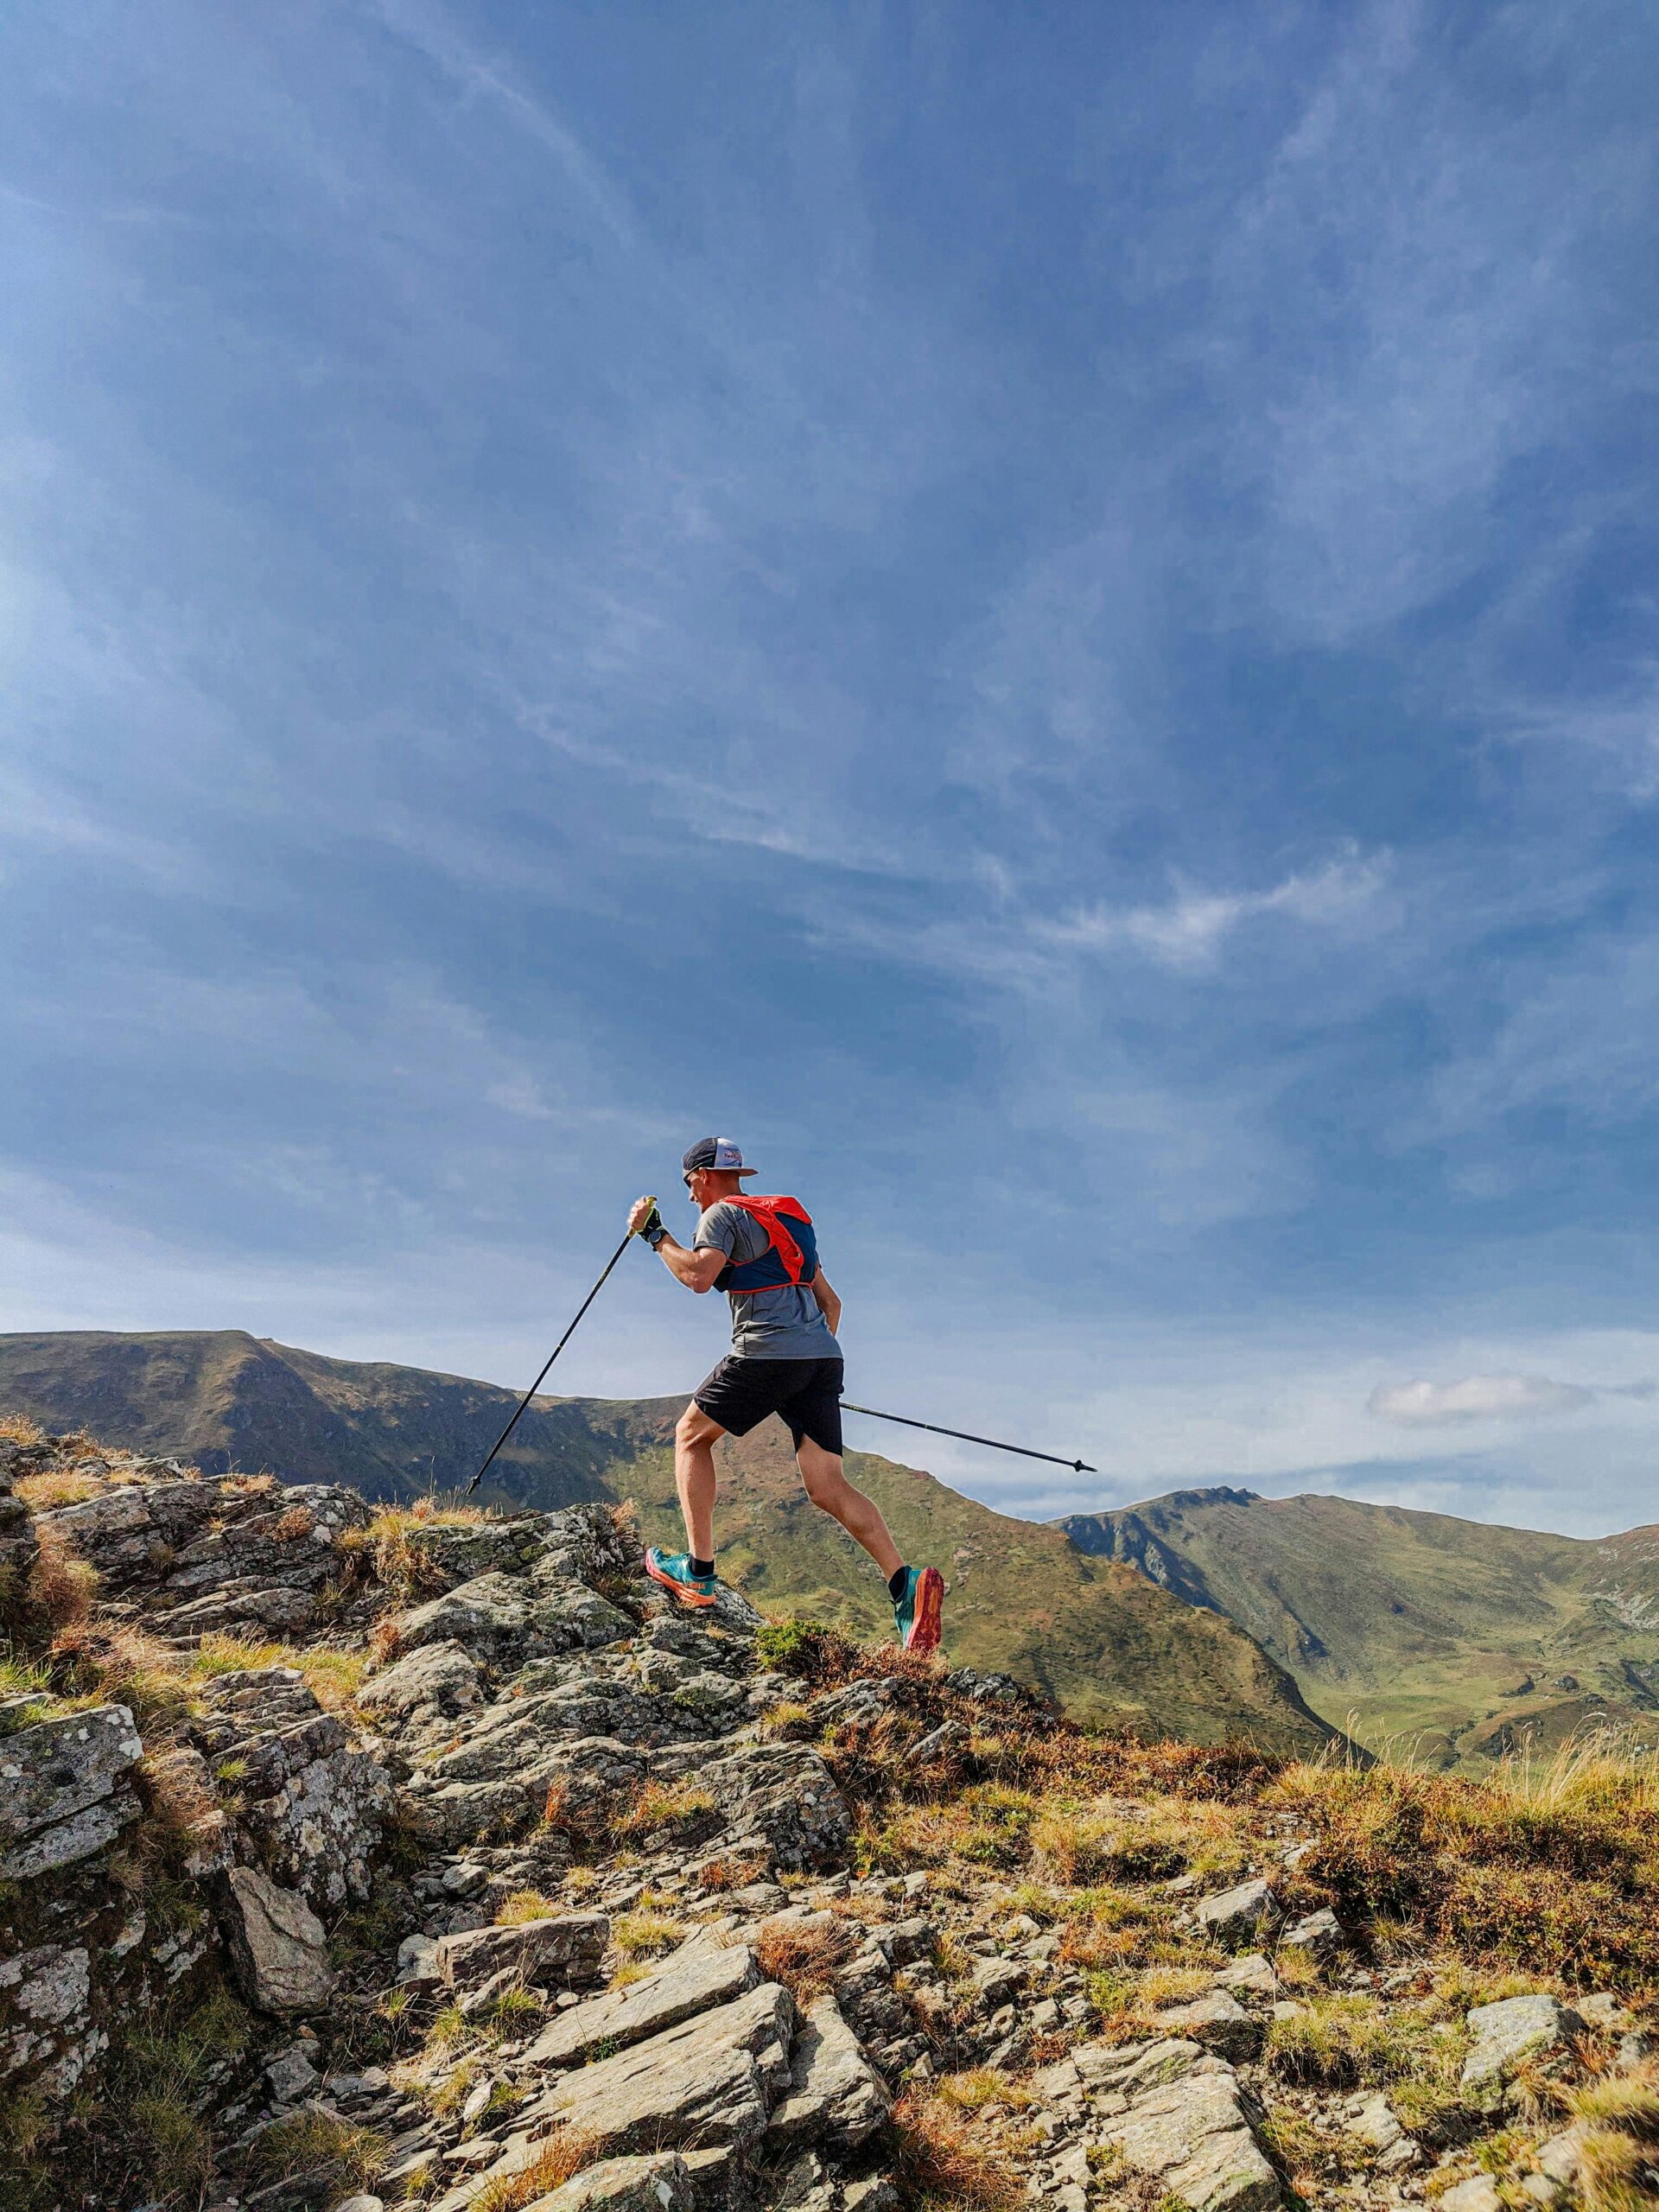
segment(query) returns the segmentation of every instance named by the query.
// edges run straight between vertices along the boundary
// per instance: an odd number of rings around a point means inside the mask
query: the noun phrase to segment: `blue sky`
[[[4,1327],[244,1327],[318,1349],[526,1381],[614,1241],[635,1191],[673,1191],[682,1146],[717,1128],[814,1209],[847,1316],[850,1395],[1083,1454],[1098,1481],[942,1448],[927,1463],[1010,1510],[1052,1513],[1211,1479],[1345,1492],[1590,1533],[1655,1517],[1659,728],[1659,201],[1651,110],[1659,23],[1643,5],[830,6],[74,5],[0,26],[1,882],[10,1077],[0,1090]],[[566,1357],[565,1389],[626,1395],[689,1388],[720,1349],[720,1318],[634,1255]]]

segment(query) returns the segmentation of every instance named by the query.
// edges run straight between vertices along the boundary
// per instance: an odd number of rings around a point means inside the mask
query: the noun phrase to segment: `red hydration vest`
[[[715,1287],[743,1296],[780,1287],[808,1285],[817,1276],[818,1259],[815,1232],[810,1217],[794,1197],[736,1195],[721,1202],[744,1210],[766,1230],[770,1248],[753,1261],[728,1264],[716,1279]]]

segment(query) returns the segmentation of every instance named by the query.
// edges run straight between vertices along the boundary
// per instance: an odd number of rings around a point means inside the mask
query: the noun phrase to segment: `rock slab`
[[[1466,2018],[1472,2045],[1462,2071],[1460,2087],[1473,2103],[1488,2109],[1501,2101],[1510,2079],[1524,2062],[1563,2050],[1583,2025],[1579,2018],[1551,1995],[1541,1993],[1507,1999],[1471,2010]]]
[[[825,1994],[810,2005],[798,2037],[792,2057],[790,2088],[772,2115],[767,2132],[767,2145],[791,2153],[816,2145],[842,2154],[860,2147],[887,2120],[892,2099],[842,2017],[833,1996]]]
[[[22,1881],[82,1859],[108,1844],[138,1809],[137,1799],[124,1781],[143,1749],[129,1708],[111,1704],[41,1721],[0,1739],[0,1878]]]
[[[233,1866],[226,1876],[226,1934],[232,1963],[245,1994],[256,2009],[276,2015],[299,2015],[320,2011],[329,2000],[336,1979],[327,1962],[323,1928],[301,1896],[283,1889],[257,1869]]]
[[[624,2049],[744,1995],[756,1986],[760,1977],[754,1950],[742,1944],[727,1949],[694,1940],[672,1955],[662,1968],[645,1980],[591,1999],[563,2013],[549,2026],[524,2054],[527,2065],[574,2066],[602,2044]]]
[[[1198,2212],[1275,2212],[1282,2201],[1278,2179],[1255,2139],[1231,2070],[1218,2065],[1214,2071],[1196,2071],[1150,2090],[1136,2100],[1127,2114],[1107,2121],[1103,2133],[1133,2166],[1154,2177],[1168,2193]]]
[[[614,2150],[752,2143],[764,2132],[771,2107],[790,2085],[790,2046],[795,2009],[786,1990],[766,1983],[734,2002],[716,2008],[614,2056],[577,2069],[559,2080],[521,2119],[525,2126],[577,2125]]]

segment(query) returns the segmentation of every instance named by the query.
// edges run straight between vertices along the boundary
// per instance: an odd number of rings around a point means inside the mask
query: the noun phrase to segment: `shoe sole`
[[[645,1571],[649,1577],[671,1592],[677,1600],[688,1610],[700,1610],[714,1607],[717,1602],[716,1596],[690,1591],[688,1587],[658,1568],[647,1556],[645,1562]]]
[[[942,1610],[944,1588],[943,1576],[937,1568],[924,1569],[916,1589],[914,1618],[904,1647],[908,1651],[927,1654],[938,1649],[942,1640]]]

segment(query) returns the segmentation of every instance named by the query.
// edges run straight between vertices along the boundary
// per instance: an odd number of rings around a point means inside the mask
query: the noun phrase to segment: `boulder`
[[[276,2015],[312,2013],[322,2009],[332,1993],[336,1979],[327,1962],[324,1930],[303,1899],[253,1868],[232,1867],[226,1875],[226,1935],[233,1968],[245,1994],[255,2009]]]
[[[1278,1979],[1268,1959],[1262,1952],[1253,1952],[1233,1960],[1217,1974],[1217,1985],[1230,1991],[1270,2000],[1277,1995],[1279,1987]]]
[[[492,1571],[480,1575],[398,1617],[397,1624],[399,1652],[436,1642],[457,1643],[480,1662],[495,1668],[515,1666],[527,1659],[575,1649],[594,1648],[632,1632],[632,1623],[606,1600],[582,1584],[560,1578],[539,1587],[522,1576]]]
[[[1564,2051],[1584,2026],[1579,2016],[1546,1993],[1510,1998],[1471,2010],[1466,2017],[1471,2046],[1461,2074],[1460,2087],[1470,2102],[1489,2111],[1503,2101],[1509,2081],[1524,2062]]]
[[[1314,1957],[1328,1957],[1341,1948],[1344,1939],[1342,1929],[1332,1910],[1323,1908],[1294,1922],[1278,1939],[1280,1948],[1300,1950]]]
[[[478,1706],[483,1699],[480,1672],[474,1659],[457,1643],[443,1642],[418,1647],[364,1683],[354,1698],[359,1708],[397,1721],[423,1712],[450,1718]]]
[[[1236,2063],[1254,2057],[1260,2047],[1263,2034],[1261,2024],[1224,1990],[1217,1988],[1192,2002],[1160,2012],[1154,2023],[1165,2036],[1189,2039]]]
[[[1071,2055],[1071,2063],[1084,2086],[1096,2094],[1116,2095],[1129,2098],[1186,2076],[1205,2056],[1199,2044],[1185,2038],[1161,2038],[1122,2045],[1093,2044],[1078,2046]]]
[[[825,1994],[810,2005],[794,2045],[789,2089],[772,2113],[766,2133],[766,2146],[786,2154],[819,2145],[837,2154],[854,2152],[885,2124],[891,2112],[891,2098],[842,2016],[834,1997]]]
[[[526,2065],[567,2066],[580,2063],[601,2045],[624,2049],[748,1993],[760,1979],[753,1950],[741,1944],[727,1949],[694,1937],[646,1980],[577,2005],[556,2018],[524,2055]]]
[[[1195,1913],[1200,1926],[1224,1944],[1230,1947],[1257,1940],[1262,1933],[1275,1925],[1281,1916],[1271,1883],[1260,1877],[1199,1900]]]
[[[428,1845],[450,1849],[518,1829],[541,1815],[552,1789],[569,1787],[591,1802],[632,1792],[648,1774],[650,1754],[605,1737],[550,1744],[521,1769],[486,1781],[452,1781],[434,1788],[431,1777],[419,1772],[411,1777],[403,1804],[406,1817]]]
[[[1212,2061],[1213,2071],[1196,2070],[1136,2097],[1127,2113],[1106,2120],[1102,2133],[1136,2170],[1153,2177],[1166,2193],[1198,2212],[1275,2212],[1283,2202],[1278,2179],[1254,2138],[1234,2075]]]
[[[691,2177],[685,2161],[674,2152],[607,2159],[586,2170],[551,2193],[533,2201],[525,2212],[689,2212],[695,2200]]]
[[[401,1542],[416,1565],[409,1580],[426,1589],[451,1588],[490,1573],[522,1573],[537,1560],[544,1547],[543,1516],[531,1512],[508,1518],[471,1522],[419,1522],[406,1527]]]
[[[143,1749],[130,1712],[125,1706],[111,1705],[41,1720],[0,1739],[0,1878],[22,1881],[84,1858],[107,1845],[139,1811],[138,1801],[125,1780]]]
[[[563,2075],[520,2119],[531,2130],[570,2123],[594,2133],[611,2149],[754,2142],[764,2132],[769,2111],[790,2084],[790,2045],[795,2008],[786,1990],[764,1983],[743,1997],[699,2016],[631,2049]]]
[[[1478,2174],[1455,2185],[1439,2199],[1443,2212],[1504,2212],[1503,2202],[1494,2179],[1484,2174]]]
[[[53,1530],[98,1573],[103,1589],[118,1593],[144,1580],[155,1581],[168,1568],[178,1549],[205,1526],[219,1504],[217,1484],[186,1480],[145,1484],[122,1483],[76,1503],[37,1515],[36,1528]]]
[[[512,1926],[488,1927],[446,1935],[438,1941],[434,1962],[440,1981],[452,1988],[470,1992],[503,1974],[518,1982],[564,1989],[594,1980],[609,1939],[610,1923],[603,1914],[552,1915]]]
[[[326,1712],[296,1669],[280,1666],[233,1671],[209,1681],[201,1695],[207,1712],[192,1725],[194,1741],[215,1769],[234,1766],[241,1806],[237,1825],[266,1872],[317,1904],[335,1905],[369,1894],[375,1847],[394,1795],[390,1777],[375,1753],[352,1735],[338,1716]]]
[[[745,1747],[702,1766],[696,1779],[713,1796],[719,1820],[719,1850],[734,1856],[755,1859],[771,1868],[793,1871],[831,1866],[844,1862],[850,1843],[851,1824],[848,1808],[823,1758],[804,1745],[775,1744]],[[683,1776],[683,1759],[677,1756],[659,1762],[664,1779]]]

